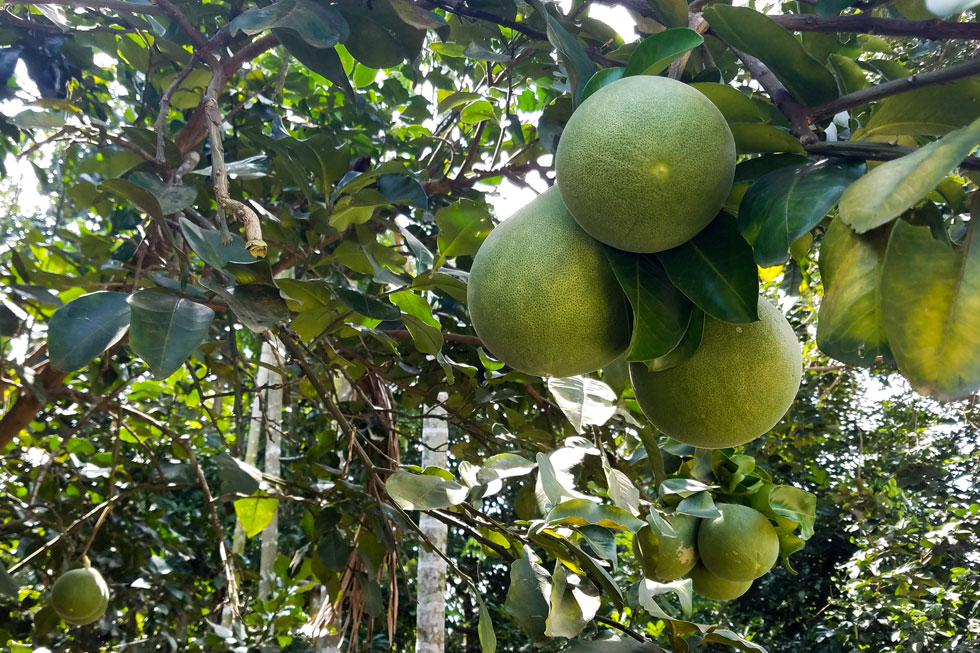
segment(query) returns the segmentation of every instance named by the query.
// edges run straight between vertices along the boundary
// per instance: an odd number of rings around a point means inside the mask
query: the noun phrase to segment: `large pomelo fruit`
[[[779,539],[776,530],[765,516],[755,509],[737,504],[717,504],[721,515],[712,519],[703,519],[698,532],[698,548],[701,564],[714,575],[732,582],[750,582],[764,575],[771,569],[779,555]]]
[[[72,569],[59,577],[52,586],[51,604],[55,611],[68,622],[77,625],[86,625],[99,619],[104,613],[108,604],[109,592],[107,585],[99,572],[94,568]]]
[[[664,518],[674,530],[674,535],[657,532],[649,525],[643,526],[633,537],[633,551],[643,570],[645,577],[653,580],[670,581],[682,578],[697,564],[698,556],[696,549],[697,533],[699,518],[690,515],[675,513]]]
[[[631,363],[630,373],[636,399],[647,418],[661,431],[680,442],[703,448],[725,448],[743,444],[769,431],[784,415],[794,400],[801,381],[802,357],[800,345],[791,326],[779,310],[761,297],[758,304],[759,321],[733,325],[706,316],[702,341],[693,355],[678,366],[651,373],[643,363]]]
[[[555,157],[557,182],[566,206],[583,228],[595,238],[613,247],[634,252],[657,252],[683,244],[704,228],[717,214],[729,194],[733,180],[736,152],[733,136],[721,112],[702,93],[681,82],[662,77],[640,75],[617,80],[593,94],[575,110],[562,133]]]
[[[514,369],[539,376],[565,377],[588,373],[604,366],[625,351],[630,339],[626,299],[605,257],[603,246],[585,233],[567,211],[556,188],[551,188],[495,228],[483,243],[471,266],[467,295],[469,312],[476,332],[491,353]]]
[[[738,582],[728,581],[713,574],[701,564],[697,564],[687,576],[692,579],[692,585],[695,592],[707,599],[718,601],[728,601],[743,595],[752,585],[754,581]]]

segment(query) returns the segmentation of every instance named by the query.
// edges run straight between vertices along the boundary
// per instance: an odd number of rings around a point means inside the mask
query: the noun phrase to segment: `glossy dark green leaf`
[[[548,637],[565,637],[569,638],[577,636],[594,617],[601,603],[601,598],[599,592],[589,579],[566,571],[563,565],[557,564],[553,573],[549,601],[550,606],[545,633]]]
[[[956,130],[908,155],[879,165],[849,186],[840,199],[839,214],[841,219],[858,233],[863,233],[890,221],[916,204],[938,185],[980,142],[980,117],[967,126]]]
[[[0,336],[5,337],[10,337],[16,334],[20,328],[21,321],[14,312],[0,302]]]
[[[136,172],[129,176],[129,181],[148,191],[156,197],[162,213],[166,215],[178,213],[184,209],[192,206],[197,196],[197,188],[188,184],[176,186],[165,183],[155,176],[144,172]]]
[[[371,4],[357,3],[344,3],[336,7],[347,20],[350,27],[350,36],[344,44],[354,59],[368,67],[380,69],[393,67],[405,61],[412,61],[420,52],[427,32],[405,23],[387,0],[374,0]]]
[[[849,364],[869,367],[879,355],[890,361],[892,357],[885,335],[879,292],[889,228],[884,227],[859,236],[838,218],[830,224],[821,244],[819,265],[824,289],[824,296],[819,309],[816,335],[818,347],[827,355]]]
[[[834,99],[838,96],[837,84],[832,74],[809,54],[792,34],[766,16],[751,8],[714,4],[705,9],[703,14],[714,32],[724,41],[730,45],[762,60],[782,83],[790,93],[807,105],[818,105]]]
[[[343,537],[336,527],[325,529],[317,543],[315,554],[326,569],[333,571],[343,571],[349,563],[351,550],[349,544]]]
[[[140,186],[124,179],[115,178],[103,181],[99,184],[98,189],[135,206],[152,217],[162,220],[164,214],[158,200],[154,194]]]
[[[289,320],[289,311],[277,288],[271,285],[254,283],[225,288],[215,281],[201,279],[201,285],[216,293],[223,302],[227,304],[238,319],[250,330],[256,333],[262,333],[271,327]]]
[[[748,123],[761,122],[765,119],[754,101],[744,93],[728,84],[703,82],[699,83],[692,83],[691,86],[701,92],[718,108],[729,123]]]
[[[980,236],[973,222],[962,246],[934,240],[928,227],[917,227],[898,220],[889,238],[881,280],[881,311],[888,342],[900,370],[918,392],[942,400],[961,399],[980,389]]]
[[[771,154],[744,160],[736,165],[734,183],[753,181],[777,169],[814,161],[805,155],[793,154]]]
[[[415,4],[412,0],[389,0],[396,14],[406,23],[418,29],[436,29],[446,26],[447,24],[444,18]]]
[[[805,154],[805,150],[798,140],[787,131],[767,124],[755,123],[740,123],[732,123],[730,127],[736,144],[736,149],[739,154],[768,153],[783,152]]]
[[[623,76],[641,75],[656,75],[663,71],[675,60],[690,50],[702,44],[704,39],[699,33],[686,27],[677,27],[668,29],[646,37],[635,48],[627,63]]]
[[[130,308],[127,293],[100,291],[81,296],[58,309],[52,316],[48,325],[48,352],[51,363],[56,369],[69,372],[82,368],[122,338],[130,324]]]
[[[624,75],[625,67],[613,67],[600,70],[592,76],[584,88],[582,94],[580,101],[583,101],[601,88],[621,79]]]
[[[254,7],[237,16],[228,26],[232,35],[241,32],[252,35],[274,28],[292,31],[305,42],[314,47],[321,48],[330,48],[347,40],[349,33],[347,22],[337,10],[328,5],[316,3],[311,0],[278,0],[272,4],[262,7]]]
[[[522,630],[534,642],[546,641],[545,630],[549,609],[548,599],[550,595],[551,585],[547,571],[539,563],[526,546],[523,550],[523,556],[511,564],[510,573],[510,585],[508,589],[504,610],[520,624]]]
[[[402,314],[396,306],[372,296],[353,289],[334,286],[332,290],[339,300],[349,308],[366,317],[381,320],[398,320]]]
[[[152,290],[142,290],[131,296],[129,302],[131,310],[130,345],[134,352],[147,363],[156,378],[165,378],[182,366],[185,360],[202,342],[214,317],[214,311],[207,306],[163,292]]]
[[[755,260],[762,268],[784,263],[791,244],[819,223],[836,204],[847,187],[865,172],[865,166],[862,162],[826,160],[816,163],[810,163],[778,169],[756,180],[743,197],[740,204],[737,224],[740,232],[753,249]]]
[[[440,323],[433,317],[430,307],[424,298],[410,291],[405,290],[393,293],[389,296],[390,301],[402,310],[402,318],[415,343],[417,349],[421,352],[434,355],[439,354],[444,341]]]
[[[636,254],[606,247],[604,252],[632,308],[633,316],[631,341],[626,353],[626,361],[649,361],[666,355],[679,344],[690,323],[692,308],[691,303],[672,283],[655,255],[645,254]]]
[[[957,128],[967,125],[974,120],[980,111],[980,79],[971,77],[947,84],[921,88],[887,98],[878,102],[870,119],[862,128],[855,131],[852,138],[880,140],[887,136],[911,135],[916,136],[923,135],[942,136]],[[892,71],[892,75],[908,71],[902,68]],[[879,66],[888,60],[881,60]]]
[[[230,262],[225,265],[225,269],[232,274],[236,281],[240,284],[263,284],[269,286],[274,286],[275,282],[273,277],[273,273],[270,263],[265,258],[248,262]]]
[[[572,93],[573,102],[576,107],[581,103],[585,86],[597,70],[582,45],[569,33],[555,17],[550,14],[540,0],[531,0],[538,13],[545,19],[547,39],[556,49],[565,67]]]
[[[713,518],[721,515],[720,511],[717,508],[709,491],[701,491],[684,498],[675,508],[676,512],[701,518]]]
[[[645,363],[646,367],[651,371],[661,371],[675,367],[692,356],[699,346],[703,336],[705,313],[700,309],[695,307],[692,312],[691,321],[680,343],[670,352],[663,356]]]
[[[653,12],[656,20],[668,28],[687,27],[689,18],[688,4],[683,0],[647,0],[647,3]]]
[[[247,250],[245,246],[245,241],[239,236],[232,233],[232,241],[230,245],[222,245],[220,231],[216,230],[203,229],[185,218],[180,218],[180,227],[185,239],[195,253],[210,266],[216,269],[222,269],[227,263],[234,262],[249,263],[255,260]]]
[[[557,505],[551,510],[546,519],[549,523],[563,525],[583,526],[591,524],[619,530],[627,530],[635,532],[644,525],[643,521],[633,516],[628,512],[618,507],[598,504],[585,499],[570,499]]]
[[[703,311],[716,318],[728,322],[744,323],[757,320],[758,286],[758,273],[752,257],[752,250],[738,232],[736,221],[729,215],[721,213],[710,225],[688,242],[675,248],[657,254],[671,282]]]
[[[830,17],[839,15],[845,9],[855,4],[858,0],[818,0],[817,5],[817,14],[821,17]]]
[[[258,491],[262,480],[262,473],[256,467],[243,461],[238,460],[225,452],[219,452],[214,458],[217,469],[218,478],[221,482],[221,488],[223,492],[250,495]]]
[[[320,48],[309,44],[290,30],[273,30],[277,37],[289,53],[309,69],[321,75],[343,90],[359,109],[363,109],[367,102],[354,89],[344,69],[340,58],[335,48]]]

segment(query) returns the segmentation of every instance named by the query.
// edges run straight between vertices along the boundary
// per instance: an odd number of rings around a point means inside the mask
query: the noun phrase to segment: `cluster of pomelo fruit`
[[[702,518],[675,512],[665,518],[667,525],[659,531],[650,525],[643,526],[633,538],[634,554],[647,578],[657,581],[672,581],[687,577],[691,579],[694,591],[711,600],[726,601],[739,597],[749,589],[753,582],[771,569],[779,556],[780,545],[777,531],[766,516],[751,507],[730,503],[717,505],[719,515],[712,518]]]
[[[108,586],[99,571],[86,564],[83,568],[70,570],[61,575],[52,586],[51,604],[56,613],[66,621],[75,625],[86,625],[97,621],[105,612],[108,604],[109,594]]]
[[[560,377],[592,373],[624,354],[631,340],[629,303],[605,255],[610,247],[644,256],[674,248],[693,238],[715,218],[731,191],[736,159],[735,141],[722,114],[703,94],[686,84],[662,77],[639,75],[618,80],[593,93],[575,110],[564,129],[555,156],[557,183],[491,232],[472,262],[467,299],[473,326],[488,350],[514,369],[535,375]],[[801,349],[792,328],[778,309],[760,298],[759,321],[737,325],[706,316],[702,339],[695,353],[670,368],[651,371],[640,361],[629,367],[637,401],[652,423],[672,438],[695,447],[722,448],[746,443],[771,429],[787,411],[798,390],[802,369]],[[640,284],[665,283],[655,279],[639,279]]]

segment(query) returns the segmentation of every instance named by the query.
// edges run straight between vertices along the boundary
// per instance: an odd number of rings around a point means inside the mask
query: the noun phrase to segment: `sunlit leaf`
[[[83,367],[122,338],[130,324],[130,308],[127,293],[100,291],[82,296],[60,307],[52,316],[48,325],[48,353],[53,367],[65,371],[74,371]]]

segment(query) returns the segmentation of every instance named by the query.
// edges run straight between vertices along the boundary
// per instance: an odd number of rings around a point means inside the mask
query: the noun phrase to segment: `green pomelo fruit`
[[[718,601],[726,601],[734,599],[744,594],[752,585],[754,581],[736,582],[723,579],[713,574],[702,564],[697,564],[687,576],[692,579],[692,585],[695,592],[707,599]]]
[[[562,133],[555,157],[557,184],[569,210],[587,233],[610,246],[633,252],[657,252],[681,245],[702,230],[717,214],[727,198],[733,182],[736,154],[733,136],[722,114],[706,96],[688,85],[664,77],[640,75],[617,80],[593,94],[575,110]]]
[[[694,567],[698,560],[696,548],[698,517],[676,513],[665,518],[675,531],[673,535],[659,533],[648,525],[641,528],[634,537],[633,542],[634,555],[641,565],[645,576],[651,580],[672,581],[683,577]]]
[[[76,625],[86,625],[99,619],[105,611],[108,603],[109,591],[107,585],[99,572],[91,567],[71,570],[63,574],[57,579],[52,588],[51,605],[58,614],[67,621]]]
[[[761,297],[757,308],[761,320],[745,324],[733,324],[706,317],[702,341],[693,355],[675,367],[651,373],[643,363],[631,363],[630,373],[637,401],[647,418],[661,431],[680,442],[702,448],[726,448],[746,443],[767,432],[781,419],[793,402],[801,381],[802,369],[801,348],[792,328],[779,310]]]
[[[471,266],[467,295],[469,311],[474,328],[486,347],[499,359],[517,370],[539,376],[565,377],[588,373],[600,368],[620,355],[629,344],[628,313],[626,299],[605,257],[602,245],[587,235],[576,223],[564,206],[558,191],[552,187],[495,228],[483,243]]]
[[[737,504],[718,504],[721,516],[704,520],[700,525],[698,535],[698,550],[701,562],[711,573],[723,579],[734,582],[751,581],[762,576],[771,569],[779,555],[779,539],[776,530],[765,516],[755,509]]]

